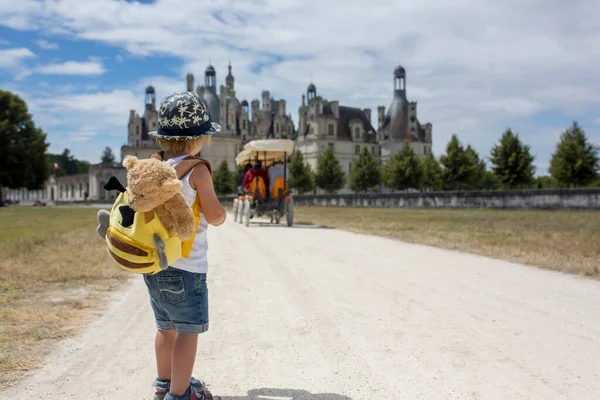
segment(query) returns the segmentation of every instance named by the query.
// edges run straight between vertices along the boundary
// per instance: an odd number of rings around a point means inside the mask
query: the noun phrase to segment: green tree
[[[234,179],[234,174],[231,173],[228,167],[228,163],[224,160],[214,172],[213,175],[213,182],[216,195],[226,195],[234,193],[236,187]]]
[[[443,172],[441,167],[437,159],[430,152],[425,158],[422,163],[422,176],[421,187],[426,189],[439,190],[442,188],[443,180]]]
[[[491,163],[493,164],[492,171],[501,183],[502,187],[511,189],[515,188],[530,187],[534,179],[535,168],[533,164],[534,158],[530,153],[530,146],[523,144],[519,138],[519,134],[513,134],[512,129],[507,129],[504,133],[499,143],[492,148],[491,153]]]
[[[289,170],[289,178],[288,183],[290,188],[297,190],[299,194],[313,191],[315,186],[314,179],[310,166],[304,162],[303,154],[299,151],[295,152],[292,160],[288,166]]]
[[[111,164],[115,162],[115,157],[110,147],[106,147],[103,152],[101,158],[101,163],[104,164]]]
[[[315,176],[315,183],[320,188],[331,194],[344,187],[345,179],[344,173],[338,159],[337,159],[332,148],[328,148],[318,159],[317,170]]]
[[[63,153],[59,154],[49,154],[48,157],[49,162],[48,164],[51,169],[55,163],[58,164],[58,169],[55,170],[54,173],[58,177],[67,175],[71,175],[87,173],[89,168],[89,162],[76,159],[71,154],[69,149],[64,149]]]
[[[381,182],[381,176],[379,162],[370,152],[367,147],[364,146],[358,158],[354,160],[349,178],[350,188],[355,192],[359,193],[366,192],[375,187],[379,186]]]
[[[594,182],[598,177],[598,168],[599,166],[598,153],[599,148],[589,143],[584,130],[579,127],[578,123],[574,121],[571,127],[562,133],[558,144],[555,151],[552,156],[549,171],[551,175],[557,182],[561,186],[571,187],[572,186],[586,186]]]
[[[502,188],[502,184],[498,177],[491,171],[485,169],[485,173],[482,186],[483,186],[483,189],[490,190],[494,190]]]
[[[469,163],[468,167],[470,171],[469,176],[467,188],[470,189],[483,189],[486,176],[486,165],[484,160],[479,158],[479,155],[469,144],[465,150],[466,157]]]
[[[28,112],[26,102],[18,96],[8,91],[0,90],[0,187],[6,187],[15,189],[23,187],[32,190],[42,189],[50,173],[50,167],[46,155],[47,148],[46,135],[41,129],[36,128],[31,116]]]
[[[393,190],[403,190],[411,188],[419,188],[422,181],[422,162],[413,150],[409,143],[405,141],[403,147],[386,162],[382,169],[383,181],[384,185]]]
[[[533,186],[538,189],[553,188],[557,187],[557,183],[552,177],[548,176],[540,176],[536,178],[535,179]]]
[[[462,190],[470,188],[472,179],[472,163],[463,146],[456,135],[454,133],[446,147],[446,153],[440,157],[440,162],[443,167],[443,185],[445,189],[452,190]]]

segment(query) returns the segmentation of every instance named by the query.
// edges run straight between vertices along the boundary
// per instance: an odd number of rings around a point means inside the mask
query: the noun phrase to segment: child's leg
[[[196,356],[198,338],[198,334],[179,334],[176,338],[172,353],[171,368],[171,386],[170,393],[176,396],[181,396],[185,394],[190,385],[190,380]]]
[[[172,369],[172,364],[171,364],[173,349],[177,335],[176,330],[158,330],[155,339],[155,347],[157,370],[157,375],[159,379],[168,381],[171,379]],[[156,391],[164,393],[168,392],[168,390],[157,388]]]
[[[162,400],[169,390],[171,385],[173,349],[177,338],[177,333],[175,324],[172,320],[171,312],[177,312],[171,308],[176,305],[185,305],[185,301],[181,302],[181,297],[177,298],[173,298],[170,294],[178,289],[172,287],[173,279],[182,276],[182,272],[169,268],[168,270],[152,276],[143,276],[149,291],[152,308],[156,319],[157,331],[155,339],[155,347],[157,371],[158,375],[152,385],[156,392],[154,400]],[[195,279],[191,279],[187,278],[183,298],[192,295],[198,285]],[[189,384],[200,391],[205,389],[205,382],[191,377]]]

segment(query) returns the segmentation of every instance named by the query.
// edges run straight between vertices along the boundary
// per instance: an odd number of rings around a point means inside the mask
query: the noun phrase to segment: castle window
[[[371,148],[372,152],[373,153],[371,154],[376,155],[376,150],[375,146],[372,146],[372,150]]]
[[[137,140],[136,141],[136,147],[139,147],[140,143],[139,139]]]
[[[329,128],[328,126],[329,132],[329,136],[334,136],[334,126],[333,124],[329,124]]]
[[[136,135],[139,135],[139,132],[140,128],[138,124],[136,127]]]
[[[355,138],[358,139],[360,138],[360,129],[361,128],[357,127],[355,129]]]
[[[279,124],[276,124],[276,133],[279,133]]]
[[[246,120],[243,120],[242,123],[243,128],[241,129],[246,130]]]
[[[328,143],[328,147],[333,150],[334,150],[334,143],[330,143],[332,142]]]
[[[360,153],[360,147],[361,146],[357,145],[355,147],[355,155],[359,155]]]
[[[349,171],[352,171],[352,162],[350,162],[349,165]]]

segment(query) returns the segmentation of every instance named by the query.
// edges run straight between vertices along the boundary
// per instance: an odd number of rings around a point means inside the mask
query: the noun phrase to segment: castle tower
[[[406,96],[406,71],[400,64],[394,71],[394,95],[393,100],[389,108],[385,120],[389,119],[389,122],[385,128],[389,139],[397,141],[410,140],[410,136],[408,130],[408,102]]]
[[[310,83],[307,89],[307,99],[310,104],[310,102],[311,100],[316,98],[317,96],[316,86],[312,83]]]
[[[213,66],[209,65],[205,71],[205,88],[199,87],[197,91],[198,94],[206,105],[211,119],[214,122],[220,122],[220,101],[216,91],[216,72]]]
[[[229,63],[228,68],[228,74],[226,78],[226,87],[231,90],[235,89],[234,88],[234,78],[232,74],[232,68],[231,63]]]
[[[205,71],[205,87],[208,88],[214,88],[216,92],[216,72],[215,68],[211,65],[209,64]]]
[[[151,86],[150,85],[146,88],[145,93],[145,107],[146,109],[155,110],[156,108],[156,98],[155,89]]]

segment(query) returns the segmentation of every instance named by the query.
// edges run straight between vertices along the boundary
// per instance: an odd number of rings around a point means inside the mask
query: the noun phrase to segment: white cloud
[[[0,38],[0,45],[5,46],[9,46],[10,44],[10,42],[4,39]]]
[[[101,62],[95,61],[78,62],[76,61],[65,61],[67,62],[56,64],[50,64],[36,67],[34,71],[41,74],[60,75],[71,75],[92,76],[96,76],[104,74],[106,70]]]
[[[194,71],[198,84],[210,57],[217,70],[219,83],[223,82],[228,61],[232,60],[238,96],[249,100],[259,97],[262,89],[269,89],[273,96],[286,98],[292,117],[297,121],[297,106],[312,76],[321,95],[344,104],[372,109],[375,121],[377,105],[390,105],[392,93],[392,71],[400,61],[407,69],[407,91],[409,99],[419,102],[419,120],[433,122],[434,149],[439,155],[452,133],[457,132],[464,142],[472,143],[481,153],[486,153],[508,125],[521,132],[524,140],[536,145],[540,160],[549,158],[548,147],[538,142],[539,138],[554,140],[548,130],[563,129],[528,119],[539,112],[557,110],[573,118],[596,112],[600,107],[600,88],[596,68],[600,61],[600,31],[596,16],[600,14],[600,2],[581,0],[562,2],[555,0],[507,1],[459,0],[449,3],[430,0],[411,1],[379,0],[349,2],[340,0],[275,0],[190,2],[182,0],[165,0],[149,4],[134,2],[60,0],[49,2],[21,0],[17,2],[3,2],[0,11],[4,17],[0,24],[17,29],[40,29],[76,39],[99,41],[117,48],[125,55],[148,56],[147,62],[155,62],[154,55],[167,55],[183,60],[179,74],[151,80],[160,96],[172,90],[185,90],[185,72]],[[148,82],[141,82],[134,97],[138,109],[143,101],[143,88]],[[99,121],[106,115],[103,110],[89,111],[89,117]],[[600,142],[598,129],[586,129],[594,142]],[[120,111],[120,125],[127,117],[125,109]],[[261,72],[252,71],[258,64],[265,64]]]
[[[36,56],[32,51],[26,48],[13,48],[9,49],[0,49],[0,69],[8,69],[13,70],[22,68],[23,64],[26,59],[35,58]]]
[[[41,40],[37,40],[36,43],[41,49],[48,50],[54,50],[59,49],[59,45],[56,43],[47,41],[43,39],[39,39]]]

